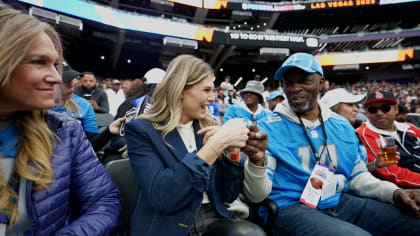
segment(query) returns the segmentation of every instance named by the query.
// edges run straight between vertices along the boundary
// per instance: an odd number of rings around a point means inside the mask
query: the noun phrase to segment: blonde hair
[[[181,118],[183,107],[181,97],[183,91],[198,83],[209,76],[214,76],[214,73],[212,69],[207,63],[200,59],[191,55],[180,55],[173,59],[170,63],[166,74],[161,84],[159,84],[154,93],[153,96],[154,101],[149,111],[141,115],[141,118],[151,121],[156,129],[162,132],[162,139],[165,140],[166,135],[171,131],[175,129],[179,123]],[[200,126],[203,127],[209,126],[215,124],[210,114],[208,112],[203,120],[199,120]]]
[[[71,117],[75,118],[79,117],[81,113],[79,105],[75,102],[73,98],[71,96],[71,98],[67,100],[64,102],[64,106],[68,115],[69,113]]]
[[[15,113],[16,121],[16,126],[19,134],[18,141],[18,150],[15,159],[15,165],[17,174],[21,177],[34,182],[34,189],[37,190],[47,188],[53,181],[53,173],[50,160],[55,146],[56,140],[55,134],[50,130],[46,121],[44,111],[36,110],[20,111]],[[0,87],[7,87],[9,83],[11,75],[27,56],[30,52],[36,39],[41,33],[45,33],[52,41],[59,55],[60,60],[58,69],[61,75],[62,63],[62,46],[58,35],[54,29],[49,25],[41,22],[33,17],[12,9],[3,4],[0,4]],[[7,185],[0,185],[0,212],[9,215],[10,225],[14,225],[19,217],[17,209],[18,196],[11,186]],[[0,169],[0,183],[3,183],[3,170]]]
[[[340,114],[340,110],[341,110],[342,103],[339,103],[329,108],[332,110],[332,111],[338,114]]]

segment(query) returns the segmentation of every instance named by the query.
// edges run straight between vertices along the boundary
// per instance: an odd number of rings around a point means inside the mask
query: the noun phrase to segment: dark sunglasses
[[[391,105],[383,105],[378,107],[372,106],[367,108],[368,112],[372,114],[376,114],[378,110],[378,109],[385,113],[389,112],[391,108]]]

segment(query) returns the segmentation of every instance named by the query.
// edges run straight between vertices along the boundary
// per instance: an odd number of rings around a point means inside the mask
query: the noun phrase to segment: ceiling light
[[[255,68],[254,69],[253,67],[252,72],[255,72]]]
[[[131,59],[127,59],[127,63],[131,64],[129,63],[131,63]]]
[[[223,72],[223,68],[220,68],[220,71]]]
[[[247,22],[245,20],[244,25],[247,25]]]
[[[102,60],[105,60],[105,56],[101,55],[103,56],[100,56],[101,61]]]
[[[371,68],[368,66],[366,66],[365,69],[368,70]]]
[[[263,25],[266,26],[268,24],[264,22]]]

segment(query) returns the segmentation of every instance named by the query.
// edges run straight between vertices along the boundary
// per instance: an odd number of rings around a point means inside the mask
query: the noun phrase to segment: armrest
[[[278,207],[274,201],[268,198],[265,198],[261,204],[261,205],[266,207],[268,212],[268,215],[267,222],[265,225],[265,231],[268,233],[270,233],[273,227],[277,217]]]

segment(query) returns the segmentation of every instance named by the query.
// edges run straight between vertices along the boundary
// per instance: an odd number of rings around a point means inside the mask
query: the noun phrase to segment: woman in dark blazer
[[[227,209],[225,203],[230,203],[234,201],[242,190],[244,175],[243,161],[232,161],[223,156],[223,150],[230,148],[244,148],[247,143],[249,130],[242,119],[234,119],[226,123],[222,127],[214,126],[211,116],[206,109],[210,103],[214,101],[213,88],[214,75],[210,66],[200,59],[190,55],[181,55],[174,59],[170,64],[166,75],[163,81],[157,88],[154,94],[154,101],[151,110],[126,125],[126,137],[129,155],[134,175],[138,181],[141,192],[138,197],[131,225],[131,235],[202,235],[218,225],[229,231],[235,223],[231,222],[233,218]],[[265,147],[253,150],[263,154]],[[259,229],[255,228],[254,235],[261,235]],[[239,222],[244,225],[252,223]]]

